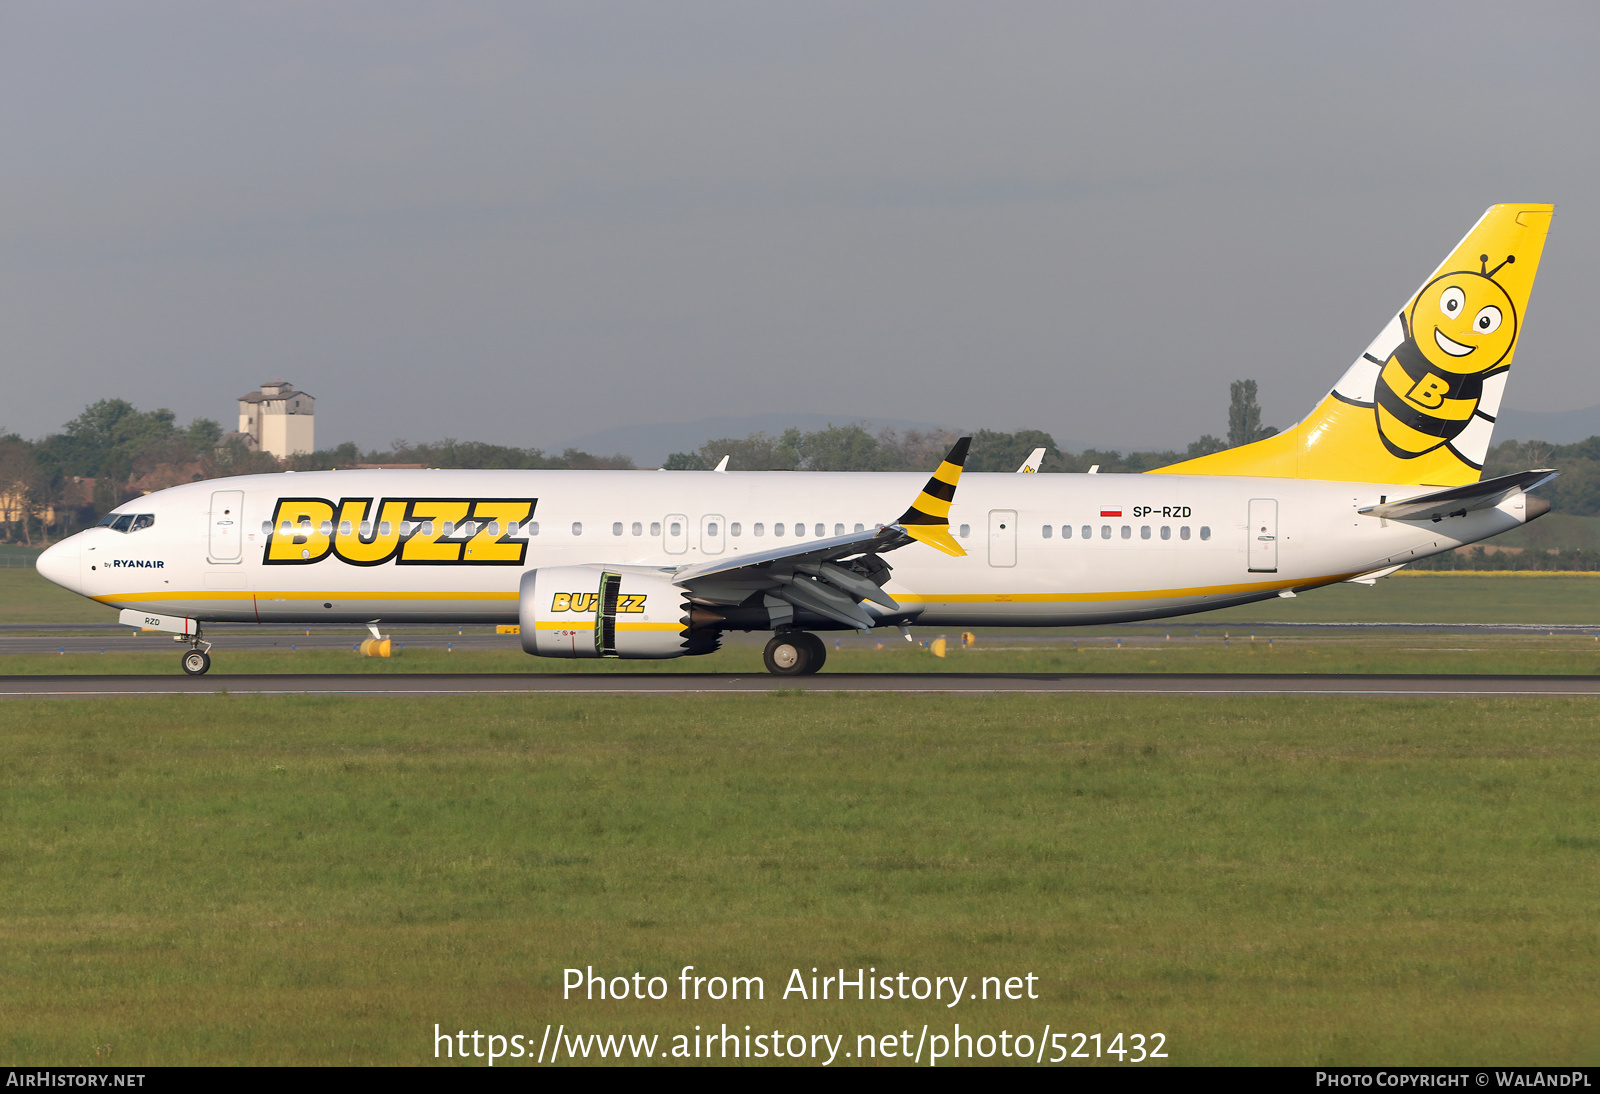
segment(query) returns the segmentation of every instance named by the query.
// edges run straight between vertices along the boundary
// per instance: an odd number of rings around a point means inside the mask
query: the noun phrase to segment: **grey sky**
[[[611,425],[793,410],[1048,431],[1086,443],[1177,444],[1224,428],[1227,381],[1257,378],[1268,422],[1282,426],[1306,411],[1492,201],[1555,201],[1559,207],[1506,403],[1546,411],[1600,403],[1594,313],[1600,285],[1600,9],[1591,4],[601,4],[78,4],[0,4],[0,425],[41,436],[103,395],[228,421],[236,394],[279,375],[318,395],[318,443],[454,436],[549,447]]]

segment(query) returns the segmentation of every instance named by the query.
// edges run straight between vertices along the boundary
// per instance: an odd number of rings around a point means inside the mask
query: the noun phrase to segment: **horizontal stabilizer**
[[[1522,472],[1434,493],[1359,509],[1360,513],[1387,519],[1437,522],[1448,516],[1463,516],[1468,512],[1496,507],[1512,495],[1531,490],[1557,477],[1558,471],[1542,469]]]

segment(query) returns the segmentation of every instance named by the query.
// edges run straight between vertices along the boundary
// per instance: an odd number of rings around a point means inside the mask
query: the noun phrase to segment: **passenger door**
[[[686,552],[688,545],[686,516],[681,514],[669,514],[663,520],[663,544],[665,552],[671,554],[681,554]]]
[[[989,514],[989,565],[996,567],[1012,567],[1016,566],[1017,550],[1017,512],[1013,510],[992,510]]]
[[[238,563],[242,560],[243,500],[243,491],[213,491],[211,498],[208,558],[212,563]]]
[[[1249,572],[1274,573],[1278,570],[1277,553],[1277,501],[1273,499],[1251,499],[1248,504],[1249,521],[1248,544]]]

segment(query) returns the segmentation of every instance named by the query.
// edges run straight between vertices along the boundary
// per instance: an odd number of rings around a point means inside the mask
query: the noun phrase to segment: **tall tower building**
[[[258,391],[253,391],[239,397],[239,432],[253,439],[256,447],[280,458],[314,451],[314,397],[295,389],[291,383],[279,380],[262,384]]]

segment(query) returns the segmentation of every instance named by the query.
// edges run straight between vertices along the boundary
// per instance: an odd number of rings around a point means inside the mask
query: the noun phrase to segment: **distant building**
[[[314,397],[295,389],[292,384],[281,380],[262,384],[259,391],[253,391],[239,397],[239,434],[246,438],[247,447],[265,451],[281,459],[290,456],[314,451]]]

